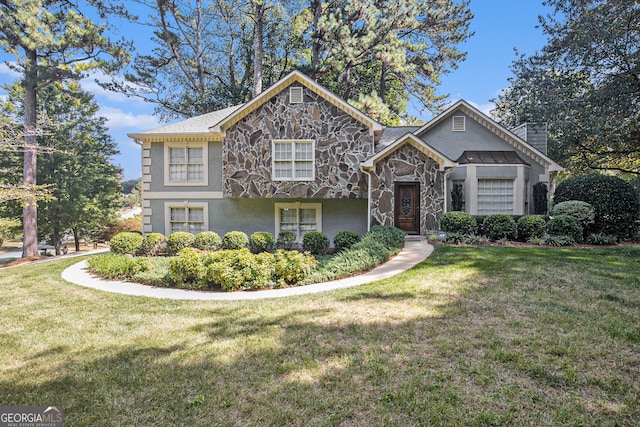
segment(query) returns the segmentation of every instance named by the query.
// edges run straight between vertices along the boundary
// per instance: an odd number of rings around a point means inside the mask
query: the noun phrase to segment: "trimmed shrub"
[[[291,251],[277,250],[275,254],[275,276],[279,281],[283,281],[287,285],[293,285],[302,281],[309,276],[317,264],[317,261],[314,257],[307,253],[301,253],[297,251]]]
[[[477,223],[473,216],[465,212],[457,211],[453,211],[449,212],[446,212],[441,216],[440,225],[441,230],[448,233],[471,234],[475,234],[477,230]]]
[[[289,231],[281,231],[279,234],[278,239],[276,243],[276,247],[280,249],[287,250],[287,251],[295,249],[297,245],[296,240],[296,233]]]
[[[504,239],[515,239],[517,226],[515,220],[511,215],[503,214],[494,214],[486,217],[483,224],[484,235],[493,241],[498,241]]]
[[[328,253],[327,252],[330,244],[329,239],[326,234],[318,231],[310,231],[305,234],[303,238],[302,248],[306,252],[319,255]]]
[[[595,213],[594,223],[587,227],[587,233],[600,233],[608,235],[614,235],[622,239],[632,238],[634,234],[634,224],[639,214],[640,202],[632,185],[617,177],[598,174],[591,174],[582,176],[569,178],[558,185],[554,198],[556,204],[572,200],[578,200],[589,203],[593,206]]]
[[[268,252],[272,252],[276,243],[272,234],[268,232],[254,232],[251,236],[249,240],[249,247],[253,253]]]
[[[526,215],[519,218],[517,222],[517,230],[518,240],[523,241],[529,241],[529,240],[542,237],[546,231],[546,222],[541,216],[537,215]]]
[[[143,237],[139,233],[133,232],[120,232],[111,238],[110,242],[110,246],[111,252],[115,254],[122,255],[126,254],[135,255],[138,251],[142,243]]]
[[[194,243],[194,247],[201,250],[213,251],[218,250],[222,247],[222,241],[218,234],[212,231],[205,231],[199,233],[195,236]]]
[[[571,200],[569,201],[559,203],[553,207],[551,214],[552,216],[561,215],[570,215],[577,219],[583,228],[585,228],[594,222],[595,214],[593,206],[589,203],[577,200]]]
[[[245,232],[237,231],[226,232],[223,237],[222,242],[222,248],[228,250],[237,250],[247,248],[249,241],[248,237]]]
[[[146,258],[138,258],[130,257],[114,254],[107,254],[91,258],[88,262],[89,270],[103,278],[111,280],[116,279],[129,279],[136,274],[150,270],[150,260]]]
[[[363,237],[363,240],[367,239],[371,240],[371,239],[379,241],[385,246],[394,249],[401,249],[404,247],[405,237],[405,233],[401,230],[395,227],[389,226],[383,226],[378,225],[371,227],[370,231]]]
[[[548,207],[548,191],[547,184],[543,182],[537,182],[533,187],[534,214],[541,215],[546,215]]]
[[[219,286],[226,291],[273,288],[275,284],[274,278],[275,274],[275,255],[265,252],[256,255],[251,253],[248,248],[234,250],[226,250],[218,253],[214,256],[215,262],[208,262],[206,269],[206,281]]]
[[[202,287],[206,287],[204,280],[206,276],[206,270],[203,262],[202,251],[191,247],[185,247],[175,257],[170,260],[169,269],[169,277],[171,281],[177,284],[185,283],[198,284]]]
[[[194,245],[195,238],[192,233],[184,232],[174,232],[168,237],[167,242],[167,251],[168,255],[173,256],[177,255],[182,249],[187,248],[192,248]]]
[[[146,256],[157,256],[165,254],[167,245],[166,242],[166,238],[163,234],[159,233],[150,233],[143,237],[142,242],[139,249],[139,254]]]
[[[361,241],[361,237],[358,233],[350,231],[339,231],[334,238],[334,246],[337,251],[342,251],[351,248],[355,244]]]
[[[581,241],[583,236],[583,229],[578,220],[572,216],[568,215],[558,215],[550,218],[549,222],[547,224],[547,230],[550,236],[567,236],[576,241]]]

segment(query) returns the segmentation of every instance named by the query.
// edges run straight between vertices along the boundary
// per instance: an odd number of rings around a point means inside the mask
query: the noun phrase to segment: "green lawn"
[[[69,284],[60,279],[60,271],[79,259],[67,259],[0,270],[0,405],[63,405],[67,425],[186,425],[315,425],[381,426],[444,425],[638,425],[640,421],[640,246],[596,249],[555,249],[531,247],[473,247],[439,246],[427,261],[395,278],[347,290],[283,299],[243,302],[194,302],[159,300],[109,294]]]

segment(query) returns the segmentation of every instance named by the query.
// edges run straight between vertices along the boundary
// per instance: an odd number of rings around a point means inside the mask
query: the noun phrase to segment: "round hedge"
[[[614,235],[624,239],[633,238],[634,230],[634,224],[639,214],[640,206],[637,195],[632,185],[617,177],[598,174],[591,174],[582,176],[573,177],[561,182],[556,189],[554,200],[556,204],[572,200],[579,200],[588,203],[593,206],[595,213],[594,223],[589,225],[587,229],[587,233],[600,233],[608,235]]]
[[[268,232],[255,232],[250,236],[249,243],[249,247],[253,253],[272,252],[275,246],[275,242],[274,238],[272,234]]]
[[[526,215],[519,218],[517,222],[517,233],[519,241],[527,241],[531,239],[537,238],[541,238],[545,234],[546,230],[546,222],[541,216],[537,215]]]
[[[194,246],[195,236],[188,232],[174,232],[168,237],[167,242],[167,251],[168,255],[173,256],[177,254],[180,250]]]
[[[110,249],[112,253],[122,255],[127,254],[131,255],[135,255],[138,251],[142,243],[143,239],[142,235],[138,233],[134,232],[120,232],[111,238],[110,243]]]
[[[350,231],[339,231],[334,238],[334,246],[337,251],[341,251],[346,250],[350,248],[355,244],[361,241],[361,237],[358,233]]]
[[[477,223],[474,217],[466,212],[458,211],[451,211],[443,214],[440,221],[440,229],[448,233],[473,234],[477,233]]]
[[[514,219],[511,215],[503,214],[494,214],[486,217],[483,223],[484,234],[491,240],[496,241],[503,239],[515,239],[516,235],[516,223]]]
[[[578,242],[583,240],[583,229],[579,222],[575,217],[568,215],[558,215],[551,218],[547,224],[547,231],[552,236],[568,236]]]
[[[328,237],[324,233],[317,231],[310,231],[305,234],[303,238],[302,246],[304,251],[307,252],[318,255],[321,254],[326,254],[328,250],[330,242]]]
[[[224,234],[222,241],[222,245],[223,249],[232,250],[237,250],[247,248],[249,243],[249,239],[246,233],[239,231],[231,231]]]
[[[205,231],[199,233],[195,236],[194,243],[194,247],[201,250],[215,251],[220,249],[222,245],[222,241],[218,234],[212,231]]]
[[[139,251],[142,255],[149,256],[158,256],[164,254],[166,251],[166,238],[163,234],[159,233],[152,232],[143,237],[143,239],[139,249]]]

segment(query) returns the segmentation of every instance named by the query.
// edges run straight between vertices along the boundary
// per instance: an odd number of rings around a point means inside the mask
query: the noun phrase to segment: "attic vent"
[[[303,88],[301,87],[291,87],[290,90],[290,104],[298,104],[303,102]]]
[[[452,131],[457,132],[464,132],[465,130],[465,116],[453,116],[453,122]]]

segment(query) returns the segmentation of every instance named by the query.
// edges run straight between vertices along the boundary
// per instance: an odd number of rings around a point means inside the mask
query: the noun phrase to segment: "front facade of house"
[[[142,145],[143,233],[158,232],[168,235],[176,231],[198,232],[212,229],[221,235],[229,231],[238,230],[250,234],[257,231],[268,231],[277,236],[280,231],[293,231],[300,239],[308,231],[322,231],[332,239],[338,231],[347,230],[363,234],[374,224],[394,225],[412,234],[425,234],[430,230],[437,230],[442,213],[451,209],[450,193],[454,183],[464,184],[465,210],[474,214],[502,212],[516,214],[527,213],[531,204],[533,184],[549,181],[549,173],[562,169],[542,152],[514,133],[503,128],[465,102],[460,101],[423,127],[385,128],[296,70],[248,103],[203,115],[157,129],[129,135]]]

